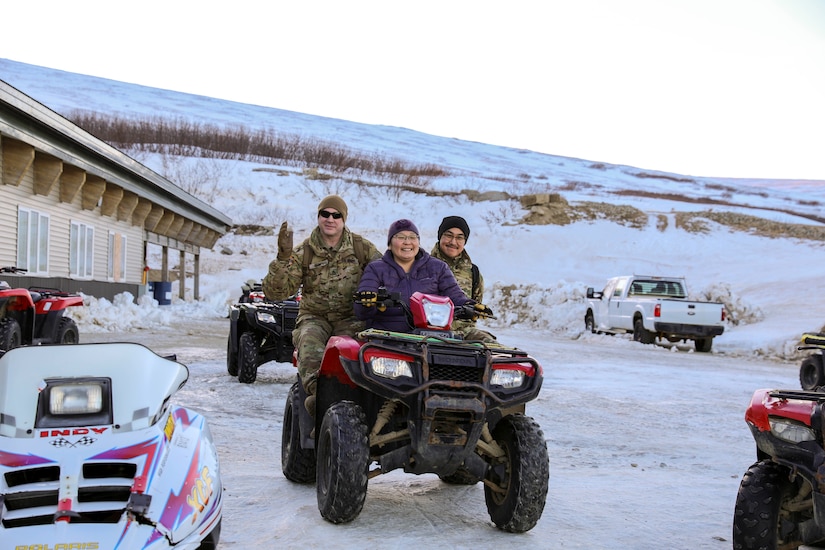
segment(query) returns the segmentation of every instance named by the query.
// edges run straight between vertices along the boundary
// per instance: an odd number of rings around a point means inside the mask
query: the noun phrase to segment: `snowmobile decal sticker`
[[[40,430],[38,437],[43,438],[51,437],[56,438],[48,443],[58,448],[71,448],[79,445],[81,446],[93,444],[98,440],[92,435],[101,435],[107,431],[109,427],[98,427],[96,428],[51,429],[49,430]],[[72,441],[65,438],[70,436],[82,436]]]
[[[159,442],[161,438],[158,437],[127,447],[109,450],[89,458],[89,460],[108,459],[133,459],[144,455],[147,457],[144,463],[144,469],[139,475],[150,481],[146,482],[150,484],[153,473],[148,472],[150,469],[154,469],[156,456],[162,446],[162,440]]]
[[[188,517],[192,517],[192,524],[196,523],[198,514],[204,508],[198,504],[202,501],[204,507],[208,502],[212,493],[213,480],[208,474],[208,468],[204,467],[199,474],[200,452],[200,445],[192,459],[187,473],[179,492],[170,491],[163,513],[158,524],[173,533]],[[150,544],[163,535],[157,529],[146,543]],[[198,501],[200,495],[205,497]]]
[[[17,467],[33,465],[54,463],[54,461],[50,459],[30,454],[25,455],[0,451],[0,465],[13,468]]]

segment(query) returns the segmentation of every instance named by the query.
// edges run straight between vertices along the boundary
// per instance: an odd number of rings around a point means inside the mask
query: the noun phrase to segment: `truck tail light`
[[[658,317],[657,318],[661,317],[661,304],[656,304],[654,308],[654,317]]]
[[[723,323],[726,319],[726,310],[723,306],[721,313],[721,320]]]

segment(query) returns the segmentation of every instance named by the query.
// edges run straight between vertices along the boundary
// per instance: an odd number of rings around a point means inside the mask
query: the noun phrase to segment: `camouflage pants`
[[[496,336],[486,331],[479,329],[474,326],[470,326],[468,327],[460,328],[457,330],[462,336],[464,340],[474,340],[481,341],[486,343],[497,342]]]
[[[365,329],[365,323],[354,318],[349,318],[338,321],[330,322],[324,317],[303,313],[298,316],[292,335],[293,343],[297,351],[298,365],[298,372],[304,387],[308,394],[314,394],[317,381],[317,372],[319,371],[326,344],[331,336],[340,335],[354,336],[358,332]]]

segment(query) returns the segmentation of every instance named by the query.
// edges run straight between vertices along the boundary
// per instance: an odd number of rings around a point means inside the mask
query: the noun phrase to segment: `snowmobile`
[[[802,335],[801,342],[802,345],[797,348],[799,350],[816,350],[816,352],[804,358],[801,362],[799,376],[800,382],[802,389],[812,391],[817,389],[825,384],[825,333],[821,332],[815,333],[806,333]]]
[[[231,306],[229,311],[230,327],[227,343],[227,371],[230,376],[237,376],[240,382],[250,384],[256,382],[258,366],[270,361],[290,362],[294,348],[291,335],[297,318],[300,294],[281,301],[268,301],[259,286],[250,286],[248,281],[242,288],[244,292],[239,302]]]
[[[112,343],[19,347],[0,356],[0,540],[3,548],[82,549],[213,550],[219,542],[222,514],[222,486],[217,452],[204,415],[169,402],[188,379],[188,368],[169,357],[161,357],[140,344]]]
[[[57,344],[75,344],[79,342],[79,331],[74,320],[65,316],[66,308],[83,305],[83,300],[80,295],[63,292],[57,289],[34,287],[26,288],[11,288],[7,282],[0,280],[0,350],[8,350],[24,345]],[[1,267],[0,273],[25,273],[25,270],[14,267]]]
[[[297,483],[316,483],[317,500],[321,517],[335,524],[353,521],[362,511],[369,478],[399,469],[412,474],[437,474],[445,483],[469,485],[483,482],[487,510],[495,526],[507,532],[526,532],[535,526],[543,512],[548,488],[549,467],[546,443],[539,425],[525,413],[525,404],[538,396],[543,380],[542,366],[524,351],[494,343],[464,340],[449,329],[454,318],[477,318],[479,314],[472,305],[456,308],[449,298],[417,293],[405,305],[397,293],[390,294],[380,288],[375,307],[404,307],[413,328],[407,333],[367,329],[354,337],[334,336],[328,341],[318,376],[314,419],[304,404],[306,396],[299,378],[291,387],[285,403],[282,437],[282,470],[286,478]]]
[[[825,547],[825,486],[822,482],[825,471],[825,393],[800,390],[776,390],[760,389],[755,392],[744,417],[755,439],[757,460],[744,474],[736,500],[733,522],[733,549],[794,549],[804,546]]]

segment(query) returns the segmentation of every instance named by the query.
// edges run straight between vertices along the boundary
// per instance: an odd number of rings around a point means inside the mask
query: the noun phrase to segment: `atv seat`
[[[38,292],[34,291],[30,291],[29,293],[32,301],[34,303],[36,303],[42,299],[42,294]]]

